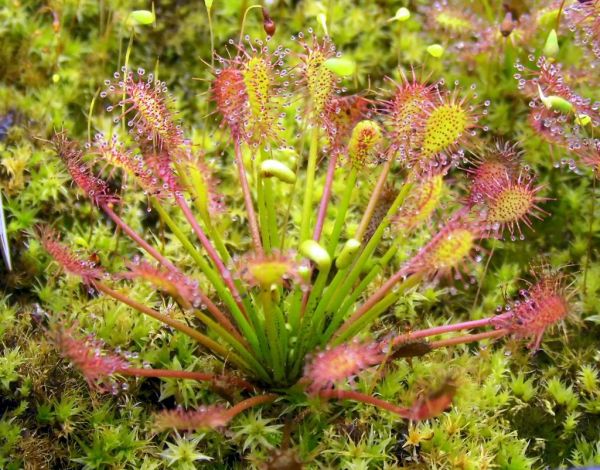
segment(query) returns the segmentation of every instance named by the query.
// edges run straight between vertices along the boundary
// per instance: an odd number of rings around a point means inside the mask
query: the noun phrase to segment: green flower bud
[[[299,266],[297,270],[300,277],[302,279],[306,282],[310,282],[310,277],[311,271],[309,267],[307,266],[301,265],[303,266]]]
[[[543,53],[546,57],[550,58],[554,58],[558,55],[559,51],[559,47],[557,35],[556,31],[553,28],[548,35],[543,49]]]
[[[261,163],[260,173],[262,177],[277,177],[280,181],[291,184],[295,183],[296,179],[296,176],[294,172],[284,164],[282,162],[275,160],[266,160]]]
[[[155,15],[152,11],[146,10],[136,10],[131,12],[128,16],[126,21],[126,25],[130,27],[138,25],[148,25],[154,23],[155,19]]]
[[[353,260],[355,255],[361,247],[360,241],[353,239],[347,240],[342,249],[342,250],[336,260],[336,265],[338,269],[343,269],[349,266]]]
[[[305,240],[300,246],[300,253],[307,258],[314,262],[321,271],[329,270],[331,266],[331,258],[328,253],[326,249],[317,242],[313,240]]]
[[[373,153],[377,151],[382,139],[382,135],[380,127],[377,122],[370,120],[362,120],[353,128],[348,147],[348,159],[355,168],[362,168],[372,160]]]
[[[410,18],[411,14],[409,9],[405,7],[400,7],[396,12],[394,16],[388,20],[388,22],[395,21],[404,22],[408,20]]]

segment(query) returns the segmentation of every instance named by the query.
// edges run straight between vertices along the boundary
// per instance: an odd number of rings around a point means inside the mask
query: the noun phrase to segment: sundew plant
[[[311,30],[297,35],[298,52],[272,45],[271,38],[233,42],[227,58],[218,56],[209,92],[231,138],[227,140],[239,178],[249,241],[238,253],[228,248],[227,234],[218,229],[218,216],[228,213],[227,202],[220,199],[203,151],[189,141],[173,110],[166,83],[141,69],[116,72],[99,96],[110,101],[105,110],[115,113],[114,125],[125,122],[132,138],[126,145],[117,136],[98,133],[93,141],[81,145],[61,130],[53,136],[53,146],[81,191],[148,255],[132,257],[123,273],[106,273],[100,264],[70,252],[53,230],[42,226],[39,236],[42,245],[65,272],[79,277],[89,287],[189,336],[229,366],[221,375],[138,368],[67,331],[56,331],[58,347],[81,369],[91,386],[118,391],[117,375],[193,378],[246,391],[271,391],[241,401],[228,411],[215,407],[165,413],[158,418],[161,425],[187,429],[222,426],[241,409],[274,400],[290,386],[324,398],[352,399],[381,406],[406,418],[423,419],[444,409],[426,399],[406,409],[344,387],[361,370],[382,364],[400,349],[418,343],[420,354],[434,348],[510,335],[530,338],[529,347],[538,349],[545,329],[566,317],[570,310],[569,293],[562,275],[544,267],[507,312],[477,320],[403,333],[391,331],[375,339],[368,334],[370,325],[407,291],[444,276],[460,283],[470,262],[481,258],[481,240],[492,237],[524,238],[523,229],[543,214],[540,188],[520,162],[520,151],[510,143],[489,142],[477,131],[490,103],[478,104],[474,88],[447,90],[443,83],[417,79],[414,70],[375,99],[343,94],[342,77],[352,72],[354,64],[340,54],[329,37],[320,38]],[[142,191],[148,203],[194,263],[192,272],[184,271],[118,215],[124,191]],[[439,204],[449,175],[469,164],[468,191],[446,210],[440,226],[427,228],[430,239],[412,250],[398,268],[373,285],[397,251],[406,251],[413,232],[426,225]],[[129,295],[131,282],[147,282],[175,301],[181,311],[166,313]],[[367,203],[351,209],[361,213],[360,225],[350,232],[346,222],[357,183],[376,170],[376,164],[382,166]],[[309,157],[293,166],[277,158],[277,151],[292,149],[307,139]],[[315,180],[320,170],[326,172],[321,196],[315,205]],[[438,341],[431,339],[445,332],[481,331]],[[334,178],[345,179],[342,193],[333,195]],[[285,119],[292,104],[294,119]],[[469,161],[469,147],[477,157]],[[332,198],[337,204],[328,211]]]
[[[40,283],[37,321],[54,348],[83,375],[93,397],[135,398],[135,391],[154,379],[168,384],[167,403],[152,406],[147,426],[165,439],[177,439],[161,456],[171,467],[216,458],[194,452],[200,440],[225,439],[248,433],[242,449],[282,449],[267,459],[259,452],[253,464],[274,468],[303,468],[295,452],[289,453],[300,414],[344,415],[350,402],[371,414],[406,427],[401,462],[419,464],[418,446],[442,445],[427,423],[462,413],[452,403],[463,387],[471,386],[459,367],[413,380],[397,377],[399,364],[427,363],[441,349],[481,350],[479,361],[496,350],[499,358],[518,355],[523,363],[534,360],[549,338],[558,341],[580,322],[581,298],[597,284],[590,260],[594,244],[594,190],[600,171],[600,105],[581,83],[597,76],[600,23],[600,1],[554,3],[526,13],[507,5],[500,13],[487,2],[472,12],[457,2],[393,7],[385,24],[415,40],[415,14],[433,40],[423,43],[421,59],[377,64],[382,79],[371,81],[369,67],[337,44],[325,6],[301,32],[291,30],[263,5],[246,7],[232,39],[215,41],[212,2],[204,1],[210,25],[197,77],[190,76],[186,92],[166,83],[170,65],[154,59],[138,64],[136,36],[162,22],[155,9],[131,11],[125,18],[116,70],[108,77],[92,77],[98,90],[85,108],[87,135],[57,122],[47,138],[36,137],[48,161],[70,178],[63,188],[75,207],[69,225],[40,219],[26,227],[25,245],[42,248],[50,260],[50,286],[79,294],[78,315],[71,315],[69,302],[57,302]],[[568,171],[590,183],[592,220],[583,242],[586,262],[580,267],[565,256],[559,258],[526,246],[552,223],[557,180],[536,174],[528,156],[533,144],[494,127],[505,110],[471,78],[470,71],[486,66],[488,83],[494,72],[479,59],[502,48],[512,99],[524,101],[529,111],[524,123],[551,157],[551,171]],[[99,304],[113,318],[138,316],[137,325],[158,325],[152,339],[137,334],[142,356],[115,346],[91,315]],[[506,293],[500,306],[484,302],[486,277],[507,249],[527,254],[529,267],[511,274],[517,296]],[[531,468],[531,461],[494,460],[483,455],[469,464],[466,454],[444,468]],[[588,413],[597,413],[597,368],[578,373]],[[559,35],[573,35],[573,45],[586,57],[575,70],[561,66]],[[558,378],[547,390],[566,408],[573,429],[582,415]],[[509,385],[524,403],[532,399],[532,382],[518,372]],[[418,321],[428,299],[448,305],[430,322]],[[440,63],[450,53],[467,72],[446,76]],[[98,246],[73,234],[83,231],[113,234]],[[259,15],[263,30],[245,34],[247,18]],[[402,391],[403,401],[375,389],[377,383]],[[364,468],[381,468],[371,447],[364,463]],[[280,433],[276,419],[285,424],[282,441],[268,435]],[[189,107],[200,110],[201,118],[190,118]],[[91,446],[84,468],[103,468],[90,463]],[[570,462],[593,462],[572,454]],[[508,373],[499,373],[498,381],[509,381]],[[170,340],[180,345],[166,352]]]

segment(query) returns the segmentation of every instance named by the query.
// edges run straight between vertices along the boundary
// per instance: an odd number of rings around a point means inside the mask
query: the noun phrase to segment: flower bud
[[[275,34],[276,29],[276,25],[272,18],[270,16],[267,10],[263,7],[262,9],[263,21],[263,28],[267,35],[271,37]]]
[[[347,267],[351,264],[354,259],[354,255],[357,253],[361,246],[360,240],[352,239],[347,240],[342,249],[342,250],[336,260],[336,267],[339,269],[343,269]]]
[[[375,121],[367,120],[362,120],[353,129],[348,147],[348,159],[355,168],[361,168],[371,161],[374,153],[378,150],[382,137],[380,126]]]
[[[405,7],[400,7],[396,12],[394,16],[388,20],[388,22],[395,21],[404,22],[408,20],[410,18],[411,14],[409,9]]]
[[[314,262],[321,271],[329,270],[331,266],[331,258],[328,253],[326,249],[317,242],[313,240],[305,240],[300,246],[300,253],[307,258]]]
[[[138,25],[147,25],[151,24],[155,22],[155,15],[152,11],[146,10],[136,10],[131,12],[128,16],[126,20],[126,26],[131,27]]]
[[[261,176],[269,178],[270,177],[276,177],[281,181],[289,184],[293,184],[296,180],[296,176],[294,172],[284,164],[277,160],[266,160],[262,162],[260,172]]]
[[[559,47],[557,35],[555,29],[552,29],[548,35],[543,50],[543,54],[548,58],[556,58],[559,52]]]

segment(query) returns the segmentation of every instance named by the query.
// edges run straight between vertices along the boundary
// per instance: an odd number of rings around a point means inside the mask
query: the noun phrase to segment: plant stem
[[[393,158],[390,155],[383,167],[375,187],[373,191],[358,228],[354,236],[357,240],[361,241],[372,217],[384,187],[388,175],[392,165]]]
[[[288,296],[289,300],[290,298],[288,310],[288,321],[291,327],[292,332],[299,332],[301,317],[301,304],[303,295],[303,291],[300,287],[296,286],[295,290]]]
[[[386,310],[398,300],[399,296],[420,282],[423,277],[418,274],[409,277],[400,284],[395,291],[391,292],[378,303],[374,304],[370,308],[365,308],[365,305],[361,306],[335,333],[333,342],[336,346],[355,334],[362,329],[364,325],[373,321],[382,313]],[[339,317],[332,320],[332,329],[334,332],[338,322],[344,317]]]
[[[114,290],[99,281],[95,281],[93,284],[98,290],[131,307],[189,336],[210,350],[224,358],[247,370],[252,370],[247,363],[234,353],[215,341],[191,327],[130,298],[120,292]]]
[[[235,285],[231,274],[222,261],[209,240],[195,218],[190,208],[187,204],[182,195],[176,195],[175,198],[184,215],[210,258],[219,272],[223,280],[231,292],[236,302],[241,310],[245,312],[245,309],[241,299],[241,296]]]
[[[339,204],[333,229],[328,243],[327,250],[333,258],[345,221],[347,212],[352,194],[355,190],[355,185],[358,175],[358,171],[354,166],[351,170],[347,180],[344,193]]]
[[[255,250],[257,254],[263,254],[263,248],[261,242],[260,232],[253,204],[251,192],[247,178],[240,145],[239,139],[234,137],[234,141],[235,159],[238,171],[241,187],[243,194],[247,213],[251,236],[253,240]]]
[[[205,315],[198,311],[194,311],[195,316],[209,328],[213,330],[216,334],[219,337],[232,346],[240,355],[244,359],[259,372],[262,378],[268,377],[268,373],[261,363],[252,355],[248,348],[245,340],[239,341],[234,337],[220,325]],[[260,354],[260,351],[256,351],[257,354]]]
[[[302,320],[301,324],[298,344],[300,353],[303,354],[306,345],[306,349],[310,349],[315,344],[319,337],[319,332],[325,319],[325,314],[316,315],[317,311],[314,311],[314,307],[318,300],[324,288],[328,278],[329,273],[329,269],[320,271],[308,297],[307,302],[302,311]]]
[[[257,206],[261,237],[264,250],[269,254],[273,245],[270,239],[270,234],[268,218],[268,213],[265,201],[265,192],[264,181],[269,178],[264,178],[261,176],[259,171],[262,160],[262,150],[256,152],[254,160],[254,177],[256,184],[256,188]]]
[[[249,398],[238,403],[224,412],[229,415],[230,419],[249,408],[262,404],[271,402],[278,398],[278,395],[274,394],[265,394],[250,398]]]
[[[392,346],[395,347],[401,344],[414,340],[456,331],[479,328],[489,326],[496,320],[502,316],[496,316],[494,317],[490,317],[478,320],[469,321],[453,324],[434,327],[405,334],[395,337],[392,341]]]
[[[180,163],[175,162],[175,167],[177,171],[177,175],[181,182],[183,187],[188,189],[192,198],[193,203],[201,218],[211,239],[214,243],[219,254],[226,264],[231,262],[231,257],[225,246],[223,241],[218,231],[214,229],[208,209],[207,195],[203,199],[200,195],[202,191],[207,192],[207,188],[201,188],[198,192],[198,188],[202,183],[196,178],[194,172],[189,175],[185,167]]]
[[[115,213],[110,205],[106,204],[102,204],[100,207],[114,222],[119,227],[135,242],[144,250],[164,266],[171,269],[176,269],[174,265],[165,257],[149,244],[122,219]]]
[[[392,288],[396,284],[406,277],[406,269],[403,267],[393,275],[369,298],[364,303],[346,322],[340,329],[337,334],[339,335],[342,332],[377,304]]]
[[[267,213],[267,220],[271,249],[279,245],[277,225],[277,215],[275,205],[273,183],[271,178],[263,178],[263,185],[266,211]]]
[[[382,269],[386,267],[396,253],[399,247],[404,240],[404,236],[398,236],[392,243],[385,254],[382,257],[371,269],[367,275],[362,279],[358,286],[354,288],[352,292],[346,299],[339,308],[342,318],[350,308],[354,305],[356,301]]]
[[[173,233],[180,241],[186,250],[198,265],[201,270],[212,284],[215,288],[219,296],[225,303],[230,310],[237,324],[252,346],[255,351],[259,351],[258,343],[258,339],[246,317],[231,293],[227,288],[222,278],[212,269],[204,258],[196,249],[179,227],[162,206],[156,198],[152,198],[151,201],[154,207]]]
[[[594,233],[593,228],[595,217],[596,191],[596,181],[598,175],[594,174],[593,176],[592,185],[591,212],[588,230],[588,238],[587,255],[585,260],[583,278],[583,287],[582,291],[585,296],[587,289],[587,276],[589,268],[590,261],[593,253],[593,235]]]
[[[489,339],[498,338],[507,335],[510,331],[507,329],[497,329],[499,330],[494,330],[477,334],[465,335],[457,337],[431,342],[430,341],[429,346],[434,349],[461,344],[465,344],[473,342],[477,342],[485,339]]]
[[[214,34],[212,22],[212,15],[211,8],[208,7],[205,2],[205,5],[207,10],[208,22],[210,38],[211,50],[211,66],[214,67],[215,43],[214,45]]]
[[[352,390],[344,390],[333,389],[329,390],[322,390],[318,392],[318,396],[322,398],[328,399],[349,400],[356,401],[372,405],[399,415],[404,418],[410,418],[411,409],[404,407],[400,407],[384,400]]]
[[[134,34],[135,31],[132,27],[128,45],[125,56],[124,69],[124,75],[129,72],[128,69],[130,54],[133,46]],[[126,105],[124,104],[126,99],[126,91],[124,86],[123,88],[122,101],[123,103],[122,108],[125,112]],[[121,120],[122,132],[126,133],[125,115],[124,114]],[[122,80],[126,80],[127,78],[125,75]]]
[[[281,355],[281,348],[279,342],[279,337],[277,329],[277,322],[274,315],[271,292],[267,290],[263,290],[261,293],[261,297],[266,330],[269,343],[269,350],[271,353],[271,360],[276,380],[281,380],[283,377],[283,367]]]
[[[170,269],[178,271],[174,265],[149,244],[116,214],[109,205],[103,204],[102,208],[107,214],[125,233],[142,247],[146,251],[158,261]],[[242,340],[237,330],[227,317],[204,293],[199,290],[200,300],[218,321],[239,340]],[[203,272],[214,281],[218,284],[220,278],[213,273],[202,257],[198,255],[201,260],[201,267],[204,267]],[[163,208],[159,205],[157,200],[154,200],[154,207],[160,208],[159,212],[162,216],[166,215]],[[168,223],[173,221],[167,216],[167,224],[174,228]],[[197,254],[196,250],[192,246],[193,252]],[[213,276],[209,276],[212,272]],[[215,282],[212,283],[216,287]]]
[[[243,390],[252,391],[257,390],[254,385],[238,377],[230,375],[219,375],[197,372],[166,369],[150,369],[129,367],[118,371],[119,374],[127,376],[142,377],[167,378],[174,378],[188,380],[194,380],[204,382],[210,382],[214,384],[221,383],[230,383]]]
[[[321,235],[327,212],[328,205],[330,200],[332,188],[338,157],[338,153],[334,152],[330,157],[325,183],[319,209],[318,213],[317,220],[313,234],[313,239],[318,242],[320,239]]]
[[[311,132],[311,136],[309,152],[309,156],[307,164],[305,189],[303,202],[302,215],[300,223],[300,237],[299,241],[301,242],[309,238],[312,204],[316,169],[318,153],[319,129],[317,125],[313,125]]]
[[[399,192],[385,216],[362,252],[350,269],[338,271],[338,272],[323,296],[321,302],[328,312],[336,311],[347,296],[350,290],[360,275],[363,267],[377,247],[383,235],[385,230],[391,222],[392,218],[396,213],[404,201],[412,187],[412,183],[406,183]],[[343,278],[341,288],[339,285]]]

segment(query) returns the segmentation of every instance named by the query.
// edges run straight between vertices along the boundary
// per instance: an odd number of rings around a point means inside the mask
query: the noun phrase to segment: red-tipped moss
[[[382,350],[381,345],[374,343],[363,344],[355,342],[340,345],[333,348],[329,348],[324,351],[316,353],[306,366],[304,372],[304,377],[308,380],[310,384],[308,388],[310,392],[317,392],[320,390],[331,388],[337,384],[346,380],[356,375],[363,370],[380,363],[384,360],[385,354]]]
[[[43,247],[64,271],[70,274],[80,277],[84,283],[91,284],[96,280],[100,279],[105,276],[104,271],[96,265],[95,261],[81,259],[74,254],[65,244],[61,243],[58,235],[55,231],[48,227],[40,227],[37,235]]]
[[[102,350],[104,343],[89,336],[87,338],[81,339],[74,337],[72,328],[65,330],[56,330],[52,335],[53,339],[63,356],[71,362],[81,371],[90,387],[102,392],[107,392],[115,390],[115,382],[112,377],[115,374],[128,368],[130,364],[119,356],[107,353]]]

